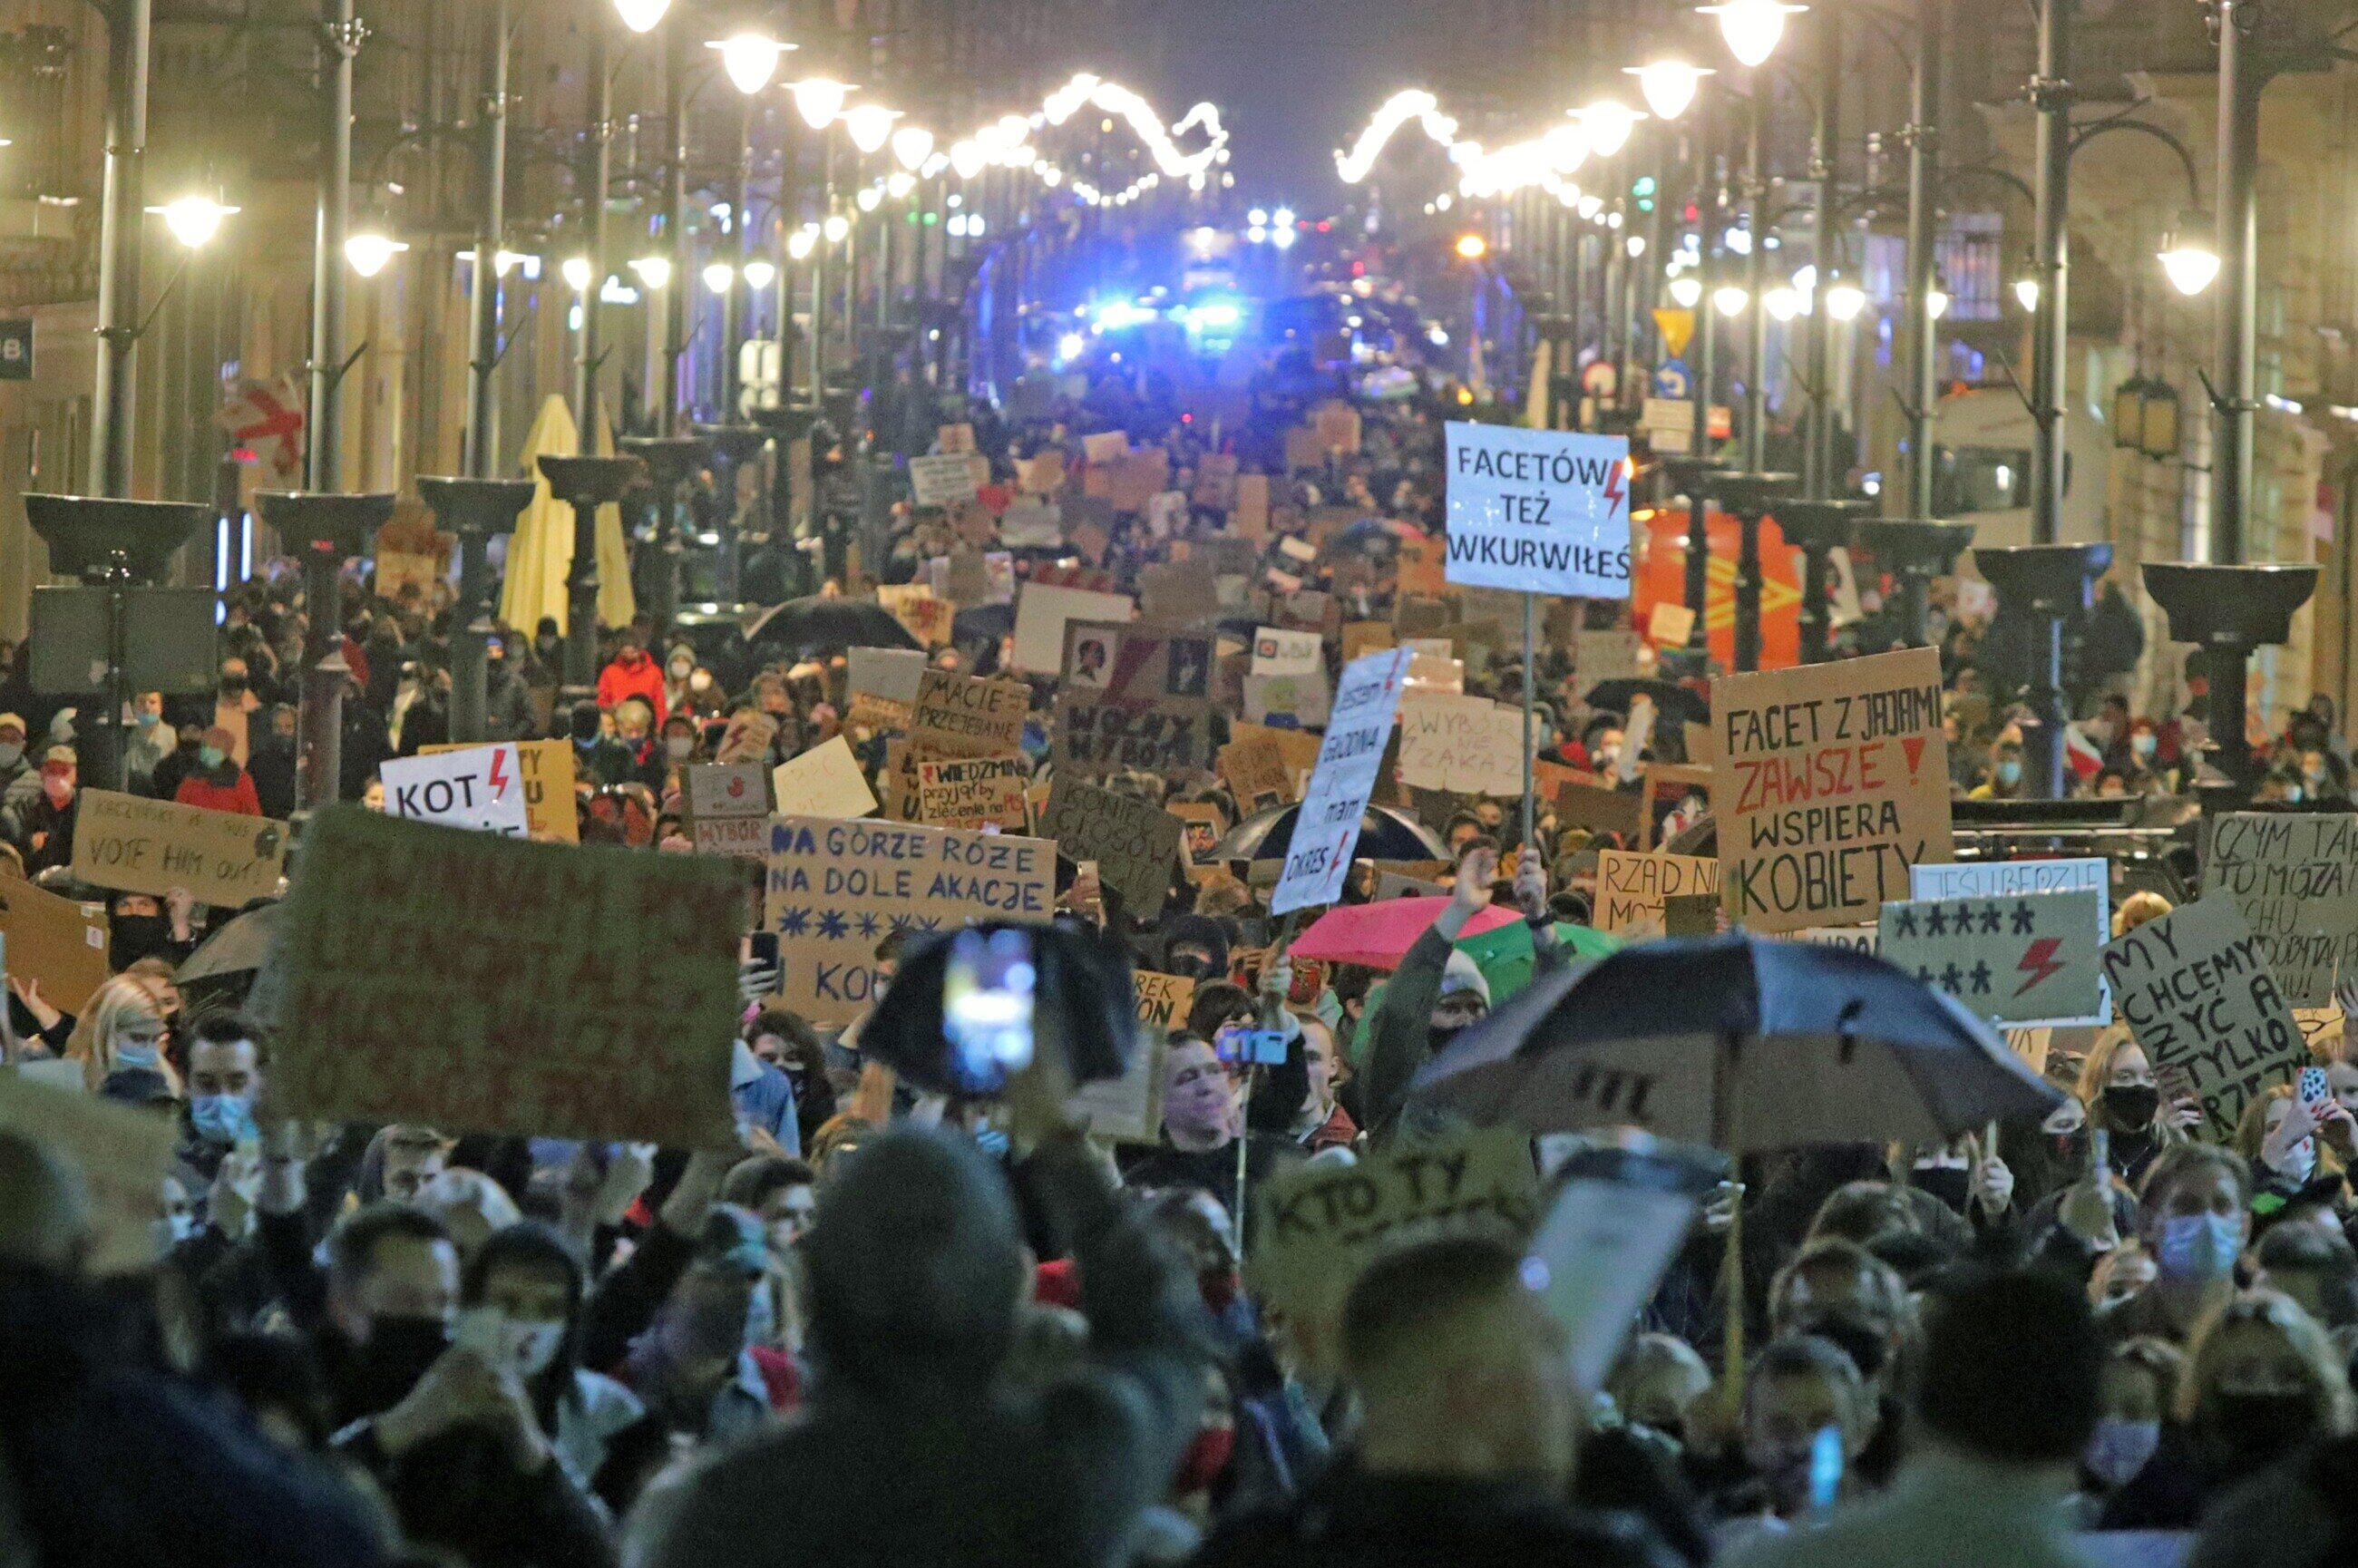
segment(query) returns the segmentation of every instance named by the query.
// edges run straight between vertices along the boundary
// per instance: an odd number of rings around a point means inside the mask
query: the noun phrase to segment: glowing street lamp
[[[2222,268],[2210,219],[2205,214],[2190,213],[2182,216],[2174,229],[2165,236],[2157,256],[2174,288],[2189,297],[2205,291]]]
[[[1743,313],[1749,302],[1749,295],[1746,289],[1737,285],[1725,285],[1714,291],[1713,297],[1714,306],[1720,315],[1726,318],[1734,318]]]
[[[672,263],[668,257],[659,254],[654,254],[633,260],[628,264],[631,269],[650,290],[661,290],[668,286],[672,274]]]
[[[1710,68],[1702,68],[1676,59],[1664,59],[1639,67],[1625,68],[1625,73],[1637,76],[1640,92],[1653,115],[1667,121],[1678,119],[1695,100],[1703,78],[1714,73]]]
[[[1479,260],[1486,255],[1488,248],[1486,241],[1481,235],[1470,232],[1461,236],[1455,243],[1455,252],[1460,258],[1470,261]]]
[[[1669,281],[1668,291],[1674,303],[1681,308],[1693,309],[1702,299],[1703,285],[1699,278],[1690,274],[1683,274]]]
[[[1770,288],[1763,294],[1763,304],[1770,318],[1780,323],[1790,321],[1802,312],[1803,297],[1800,290],[1788,285]]]
[[[1830,272],[1824,293],[1824,302],[1829,317],[1838,322],[1849,322],[1857,319],[1863,311],[1867,301],[1866,294],[1860,285]]]
[[[831,213],[826,218],[822,226],[823,236],[830,243],[839,243],[849,236],[850,227],[849,219],[842,213]]]
[[[902,126],[892,132],[890,142],[893,157],[904,170],[914,172],[925,163],[933,149],[935,139],[933,133],[919,126]]]
[[[784,53],[795,47],[765,35],[748,31],[706,44],[720,53],[723,70],[740,92],[751,97],[770,84]]]
[[[818,237],[818,232],[815,227],[806,226],[796,230],[788,237],[786,244],[787,254],[791,260],[798,262],[807,259],[815,249]]]
[[[659,24],[669,9],[671,0],[614,0],[618,16],[633,33],[644,35]]]
[[[747,261],[742,269],[742,276],[748,287],[756,291],[767,290],[776,279],[777,270],[773,264],[763,259]]]
[[[1571,114],[1588,133],[1592,152],[1598,157],[1613,157],[1626,146],[1637,124],[1646,115],[1615,100],[1606,99],[1598,101]]]
[[[903,117],[901,113],[877,104],[862,104],[845,111],[841,116],[846,132],[858,150],[864,155],[872,155],[884,146],[891,136],[894,122]]]
[[[362,278],[373,278],[380,274],[395,254],[409,248],[406,243],[395,241],[377,232],[365,230],[348,235],[345,243],[346,259]]]
[[[726,295],[733,286],[737,270],[726,262],[716,261],[707,265],[702,270],[701,277],[708,290],[716,295]]]
[[[1931,319],[1938,321],[1945,316],[1952,302],[1950,294],[1936,281],[1929,290],[1925,297],[1925,308]]]
[[[1747,67],[1759,67],[1773,54],[1783,36],[1788,17],[1806,11],[1809,7],[1779,0],[1726,0],[1723,3],[1698,7],[1699,13],[1716,16],[1724,41],[1740,63]]]
[[[811,129],[819,130],[833,123],[842,112],[850,93],[858,85],[823,77],[816,77],[788,84],[787,89],[794,98],[797,113]]]
[[[160,215],[174,238],[191,251],[204,246],[216,236],[225,217],[241,210],[234,206],[226,206],[209,197],[192,194],[145,211]]]

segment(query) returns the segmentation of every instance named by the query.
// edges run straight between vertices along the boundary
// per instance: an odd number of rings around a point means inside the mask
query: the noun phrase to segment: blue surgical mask
[[[2160,1426],[2159,1421],[2135,1421],[2114,1417],[2100,1418],[2082,1454],[2083,1466],[2107,1488],[2119,1488],[2138,1474],[2157,1450]]]
[[[135,723],[143,730],[154,727],[159,720],[160,714],[153,712],[142,711],[135,714]]]
[[[2018,761],[2010,759],[1998,762],[1996,771],[1997,779],[2002,784],[2010,787],[2019,784],[2023,772],[2022,763]]]
[[[2243,1243],[2243,1225],[2241,1216],[2207,1213],[2167,1217],[2160,1223],[2156,1256],[2159,1272],[2183,1280],[2204,1281],[2225,1275],[2233,1267]]]
[[[114,1052],[115,1065],[118,1068],[154,1069],[158,1065],[159,1048],[155,1043],[138,1044],[124,1044],[117,1046]]]
[[[206,1142],[227,1145],[259,1136],[249,1098],[233,1095],[192,1095],[189,1102],[189,1116],[192,1129]]]
[[[223,762],[225,753],[220,749],[212,746],[204,746],[200,748],[199,755],[201,765],[208,769],[219,768]]]
[[[2158,738],[2150,732],[2140,732],[2131,735],[2131,747],[2136,755],[2141,759],[2152,757],[2155,753],[2158,746]]]
[[[995,1160],[1003,1160],[1008,1157],[1011,1148],[1010,1134],[999,1129],[986,1127],[975,1130],[973,1137],[977,1145],[982,1152]]]

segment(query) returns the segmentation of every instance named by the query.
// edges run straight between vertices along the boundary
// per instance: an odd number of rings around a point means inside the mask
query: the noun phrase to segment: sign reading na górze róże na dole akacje
[[[816,1022],[845,1024],[863,1013],[877,995],[874,951],[881,937],[898,928],[918,935],[990,919],[1047,923],[1053,912],[1055,844],[1043,839],[862,820],[844,821],[781,816],[771,820],[765,924],[780,936],[781,1004]]]
[[[1412,654],[1404,647],[1366,655],[1345,667],[1312,778],[1296,816],[1283,871],[1270,900],[1271,913],[1282,915],[1300,908],[1331,903],[1339,899],[1399,706]]]
[[[1627,486],[1628,444],[1626,438],[1453,422],[1447,425],[1447,541],[1445,577],[1448,583],[1563,595],[1628,600],[1631,591],[1631,535]]]
[[[1720,888],[1728,914],[1758,933],[1872,921],[1884,902],[1909,897],[1910,866],[1952,859],[1948,762],[1942,728],[1940,666],[1934,649],[1913,649],[1865,658],[1714,679],[1711,717],[1716,756],[1711,792],[1723,870]]]

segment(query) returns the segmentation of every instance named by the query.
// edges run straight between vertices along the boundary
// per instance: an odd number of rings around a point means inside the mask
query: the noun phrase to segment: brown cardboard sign
[[[232,908],[275,894],[284,869],[287,839],[286,823],[99,789],[79,791],[73,842],[72,875],[92,886],[159,896],[184,887],[201,903]]]

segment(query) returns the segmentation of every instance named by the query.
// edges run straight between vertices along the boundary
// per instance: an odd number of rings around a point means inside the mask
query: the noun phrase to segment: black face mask
[[[2286,1455],[2315,1433],[2317,1402],[2304,1391],[2222,1392],[2207,1400],[2203,1433],[2213,1459],[2237,1476],[2254,1472]]]
[[[353,1390],[366,1413],[374,1414],[391,1408],[407,1395],[428,1368],[449,1347],[449,1328],[441,1318],[388,1314],[373,1317],[367,1340],[359,1349],[357,1387]]]
[[[220,689],[224,696],[236,696],[244,692],[248,684],[247,678],[243,676],[225,676],[221,679]]]
[[[1970,1192],[1971,1173],[1962,1167],[1920,1169],[1913,1172],[1910,1179],[1914,1186],[1933,1195],[1952,1211],[1963,1213]]]
[[[161,951],[168,942],[170,935],[168,919],[163,915],[118,914],[110,916],[110,957],[118,969]]]
[[[1166,972],[1184,978],[1200,979],[1212,973],[1208,958],[1191,952],[1171,954],[1165,960]]]
[[[2142,1132],[2150,1128],[2158,1108],[2159,1097],[2158,1088],[2152,1086],[2110,1086],[2102,1092],[2101,1103],[2114,1131],[2132,1133]]]
[[[1436,1055],[1447,1048],[1451,1043],[1462,1033],[1468,1025],[1460,1024],[1444,1027],[1428,1025],[1428,1044],[1430,1052]]]

